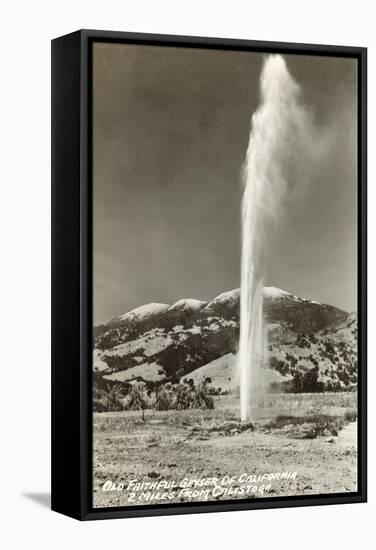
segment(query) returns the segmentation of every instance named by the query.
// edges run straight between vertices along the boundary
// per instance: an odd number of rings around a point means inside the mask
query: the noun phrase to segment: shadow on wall
[[[48,508],[50,509],[51,505],[51,497],[50,493],[23,493],[22,496],[28,499],[33,501],[43,507]]]

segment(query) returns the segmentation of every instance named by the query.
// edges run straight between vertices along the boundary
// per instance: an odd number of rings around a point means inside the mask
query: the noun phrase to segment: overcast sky
[[[240,286],[240,205],[242,191],[240,173],[248,143],[251,114],[257,109],[259,98],[259,79],[264,56],[253,53],[96,43],[94,50],[94,323],[101,323],[147,302],[172,303],[180,298],[187,297],[209,300],[221,292]],[[280,287],[298,295],[334,305],[348,311],[356,310],[357,236],[356,232],[357,140],[356,61],[349,59],[284,55],[289,71],[302,88],[302,99],[314,117],[319,133],[326,137],[326,152],[314,168],[304,191],[286,200],[284,214],[278,222],[278,229],[271,243],[265,285]]]

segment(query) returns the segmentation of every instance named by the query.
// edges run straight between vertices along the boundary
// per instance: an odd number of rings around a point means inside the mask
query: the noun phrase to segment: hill
[[[175,304],[146,304],[126,313],[95,329],[94,374],[96,380],[128,383],[143,382],[152,387],[167,381],[175,382],[191,378],[198,381],[204,377],[211,377],[213,385],[227,392],[236,385],[236,357],[239,334],[239,288],[219,295],[209,302],[201,301],[191,298],[178,300]],[[357,384],[357,317],[332,306],[301,298],[283,290],[272,287],[264,287],[264,317],[268,346],[266,351],[265,374],[271,388],[295,391],[351,390]]]

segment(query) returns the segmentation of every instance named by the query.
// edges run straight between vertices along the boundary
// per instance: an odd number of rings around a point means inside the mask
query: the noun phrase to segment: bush
[[[298,370],[297,369],[294,375],[292,392],[296,393],[300,393],[302,392],[307,393],[322,392],[324,389],[324,385],[319,379],[319,370],[318,365],[306,371]]]
[[[164,384],[157,390],[154,405],[155,410],[168,410],[172,409],[179,410],[200,408],[203,409],[214,409],[214,402],[211,394],[213,389],[209,385],[211,381],[208,377],[196,386],[193,379],[172,385],[171,383]]]
[[[207,380],[199,383],[197,387],[195,388],[193,398],[193,408],[208,409],[214,409],[214,401],[212,397],[209,393],[209,390]]]
[[[124,404],[124,408],[128,410],[142,410],[142,418],[144,421],[145,415],[145,411],[148,407],[149,403],[148,397],[144,385],[140,383],[134,383],[130,391]]]
[[[123,407],[122,403],[123,395],[124,390],[121,384],[112,385],[106,384],[105,388],[99,388],[95,384],[93,392],[93,410],[96,412],[121,411]]]
[[[161,385],[156,392],[154,407],[155,410],[168,410],[172,408],[173,398],[171,391],[167,385]]]

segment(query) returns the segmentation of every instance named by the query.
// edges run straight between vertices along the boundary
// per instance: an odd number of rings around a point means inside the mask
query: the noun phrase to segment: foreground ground
[[[271,395],[261,400],[253,412],[253,424],[238,423],[238,399],[229,396],[217,398],[214,410],[158,411],[146,411],[144,421],[140,411],[94,414],[94,506],[98,507],[161,503],[224,500],[239,498],[257,498],[350,492],[356,491],[357,464],[356,393],[326,393],[312,394]]]

